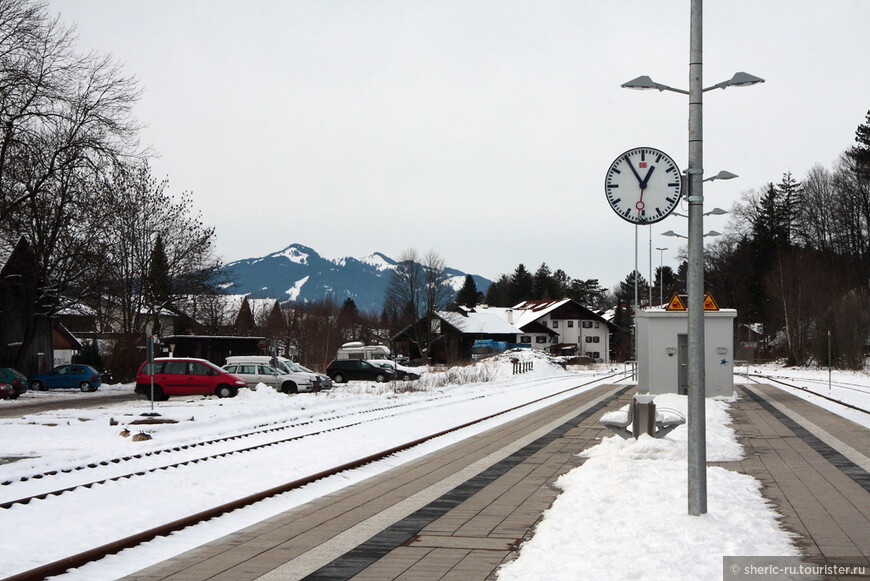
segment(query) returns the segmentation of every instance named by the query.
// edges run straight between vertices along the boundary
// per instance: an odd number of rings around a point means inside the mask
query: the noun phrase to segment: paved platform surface
[[[602,413],[627,404],[634,390],[623,386],[604,386],[580,395],[313,502],[128,577],[137,580],[284,580],[299,579],[412,580],[445,579],[479,581],[495,579],[498,566],[515,555],[517,545],[531,534],[534,526],[559,493],[551,484],[560,475],[583,463],[576,454],[611,434],[596,424]],[[754,476],[763,483],[763,493],[780,511],[784,527],[797,535],[797,542],[807,560],[826,564],[844,556],[853,564],[856,556],[870,560],[870,431],[789,394],[767,385],[738,386],[739,401],[731,407],[734,426],[746,453],[743,461],[716,464]]]
[[[864,559],[870,573],[870,430],[843,418],[783,390],[765,384],[744,384],[737,387],[739,402],[731,408],[734,427],[743,446],[745,459],[740,462],[724,462],[717,465],[751,475],[763,483],[762,494],[775,505],[785,528],[797,535],[797,543],[807,561],[817,563],[856,562],[856,557]]]
[[[217,580],[366,579],[389,580],[461,579],[465,581],[488,578],[515,549],[558,495],[551,482],[583,461],[576,454],[611,433],[596,424],[602,413],[628,403],[633,386],[609,385],[590,390],[365,481],[127,577],[141,581],[162,580]]]

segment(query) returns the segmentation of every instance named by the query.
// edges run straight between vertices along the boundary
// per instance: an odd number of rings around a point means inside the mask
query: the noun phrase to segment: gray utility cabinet
[[[652,394],[673,393],[686,394],[688,379],[688,351],[687,340],[688,318],[686,311],[669,311],[661,309],[649,309],[638,313],[638,392]],[[731,396],[733,392],[733,322],[737,315],[735,309],[723,309],[716,311],[705,311],[705,393],[706,397],[721,396]]]

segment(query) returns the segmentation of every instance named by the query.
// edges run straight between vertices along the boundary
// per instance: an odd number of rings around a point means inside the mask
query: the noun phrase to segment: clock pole
[[[695,516],[707,513],[706,440],[704,334],[704,309],[703,189],[702,70],[702,0],[691,0],[690,29],[688,181],[688,266],[687,270],[688,318],[687,340],[688,350],[688,513]]]

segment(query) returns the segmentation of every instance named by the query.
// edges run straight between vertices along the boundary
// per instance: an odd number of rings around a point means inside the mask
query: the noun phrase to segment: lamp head
[[[652,89],[659,89],[660,91],[658,84],[653,81],[649,76],[640,76],[621,85],[622,88],[637,89],[637,90]]]
[[[728,85],[735,86],[747,86],[765,82],[764,79],[755,76],[744,72],[736,72],[728,82]]]
[[[726,170],[722,170],[715,175],[702,181],[726,180],[735,178],[740,177]]]

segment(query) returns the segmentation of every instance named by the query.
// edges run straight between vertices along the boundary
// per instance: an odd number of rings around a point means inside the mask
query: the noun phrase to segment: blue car
[[[45,390],[53,388],[78,388],[84,392],[94,391],[101,386],[100,374],[91,366],[78,364],[56,366],[51,372],[30,377],[29,382],[30,388],[34,390]]]

